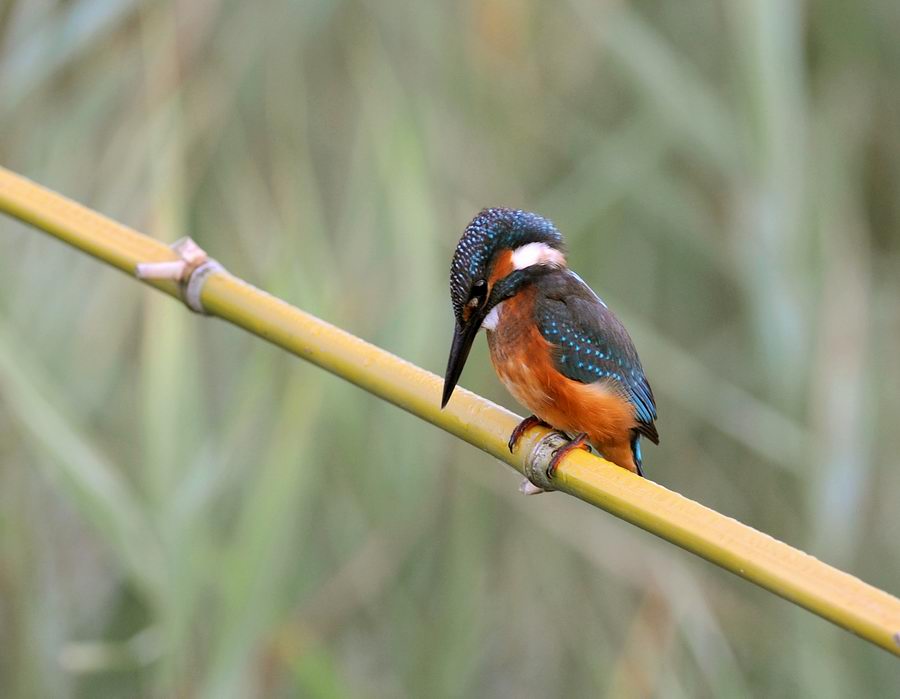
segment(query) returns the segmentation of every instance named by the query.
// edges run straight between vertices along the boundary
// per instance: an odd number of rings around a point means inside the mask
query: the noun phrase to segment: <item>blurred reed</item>
[[[441,370],[450,333],[445,267],[462,226],[480,206],[502,204],[534,209],[554,219],[568,237],[574,266],[629,322],[660,400],[662,447],[646,455],[652,477],[893,591],[900,589],[896,544],[900,399],[898,248],[900,169],[899,9],[890,0],[627,4],[289,2],[134,0],[6,0],[0,6],[0,162],[166,241],[189,231],[235,273],[423,366]],[[661,696],[891,695],[899,679],[893,659],[639,533],[558,497],[519,499],[514,479],[490,467],[483,456],[226,327],[193,323],[181,310],[6,220],[0,223],[0,694],[11,696],[619,695],[651,688]],[[480,349],[463,382],[508,405]],[[554,597],[560,589],[584,601],[577,613]]]

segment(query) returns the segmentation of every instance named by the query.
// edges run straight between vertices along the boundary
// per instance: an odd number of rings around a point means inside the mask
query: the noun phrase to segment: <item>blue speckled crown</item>
[[[451,297],[455,315],[461,320],[463,307],[467,300],[471,285],[475,280],[486,277],[491,260],[498,251],[505,249],[514,249],[529,243],[542,242],[563,251],[563,238],[552,222],[536,214],[525,211],[501,208],[489,208],[481,211],[468,225],[457,246],[451,266],[450,283]]]

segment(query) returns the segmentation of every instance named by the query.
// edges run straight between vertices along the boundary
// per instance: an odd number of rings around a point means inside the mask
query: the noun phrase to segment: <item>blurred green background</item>
[[[448,264],[461,229],[482,206],[501,205],[533,209],[553,219],[569,240],[572,265],[617,311],[633,334],[659,402],[661,447],[644,449],[647,476],[892,591],[900,593],[900,352],[900,5],[894,0],[616,2],[495,0],[452,3],[286,0],[0,0],[0,163],[162,240],[190,234],[239,276],[439,374],[443,371],[452,327],[447,287]],[[37,697],[896,696],[900,664],[881,650],[587,505],[560,495],[523,498],[516,474],[463,443],[229,326],[189,314],[183,307],[31,229],[0,219],[0,696]],[[495,379],[481,339],[461,383],[521,412]]]

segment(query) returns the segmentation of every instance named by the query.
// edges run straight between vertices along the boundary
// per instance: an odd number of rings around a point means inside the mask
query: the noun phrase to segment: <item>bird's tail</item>
[[[631,442],[631,447],[633,456],[633,460],[637,471],[637,475],[643,477],[642,464],[642,457],[640,441],[641,437],[640,433],[634,430]]]

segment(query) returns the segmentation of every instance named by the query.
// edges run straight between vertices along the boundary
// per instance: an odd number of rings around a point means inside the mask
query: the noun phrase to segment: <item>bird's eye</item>
[[[470,290],[467,306],[472,308],[476,308],[481,305],[486,299],[487,286],[485,279],[480,279],[474,282]]]

